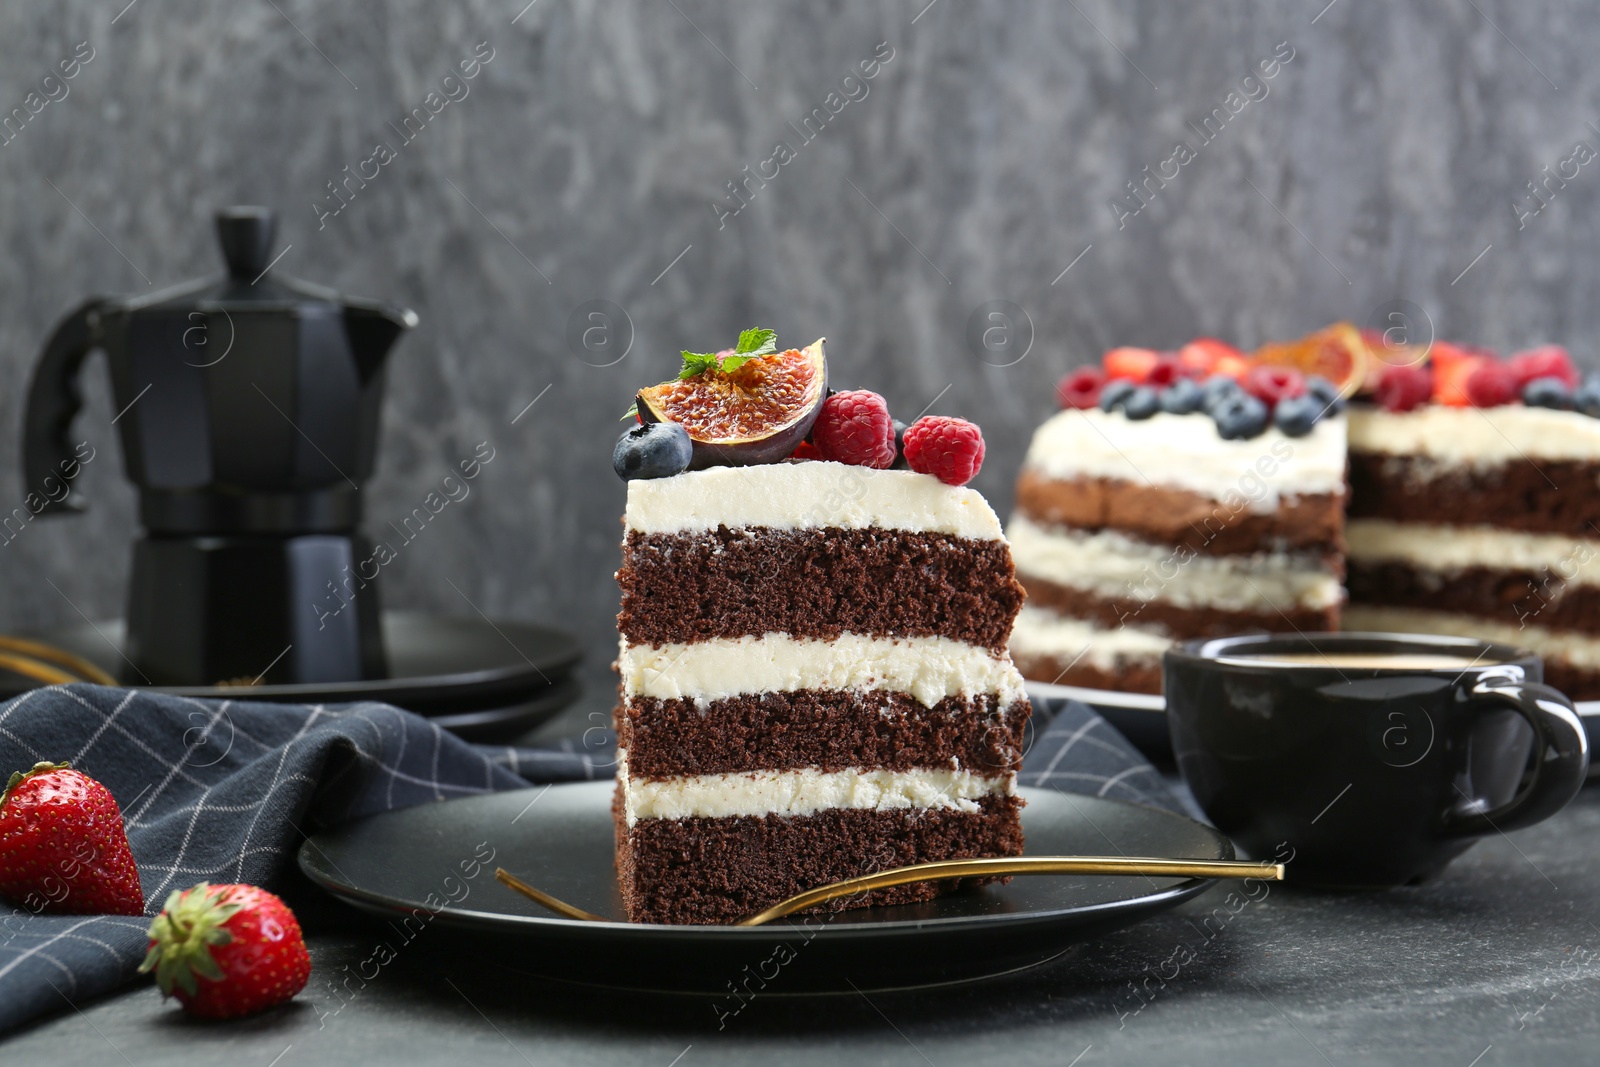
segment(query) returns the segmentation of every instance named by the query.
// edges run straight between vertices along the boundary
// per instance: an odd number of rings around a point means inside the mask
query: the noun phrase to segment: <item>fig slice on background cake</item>
[[[694,451],[690,469],[775,463],[789,456],[810,432],[827,394],[827,377],[823,338],[800,350],[775,351],[773,330],[753,329],[742,332],[737,348],[715,353],[683,353],[684,364],[678,378],[639,391],[636,409],[641,422],[675,422],[687,429]]]

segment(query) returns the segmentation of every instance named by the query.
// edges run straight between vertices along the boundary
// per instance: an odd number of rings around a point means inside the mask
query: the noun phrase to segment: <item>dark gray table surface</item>
[[[1430,885],[1368,894],[1313,894],[1276,886],[1260,901],[1227,904],[1227,885],[1143,924],[1080,946],[1050,964],[1010,977],[945,989],[815,998],[759,997],[724,1021],[711,1001],[565,988],[452,953],[444,930],[430,928],[363,986],[353,975],[385,933],[342,905],[306,900],[314,969],[309,987],[290,1007],[232,1024],[194,1024],[145,985],[62,1012],[0,1043],[0,1063],[227,1064],[237,1067],[299,1067],[306,1064],[638,1064],[659,1067],[757,1063],[959,1065],[992,1064],[1319,1064],[1392,1063],[1477,1067],[1540,1063],[1595,1064],[1600,1055],[1600,789],[1591,788],[1563,813],[1538,827],[1482,841]]]

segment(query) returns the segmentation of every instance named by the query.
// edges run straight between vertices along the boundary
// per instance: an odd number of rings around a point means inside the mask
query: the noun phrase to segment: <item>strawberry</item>
[[[1230,344],[1212,338],[1201,337],[1193,340],[1183,346],[1178,353],[1179,362],[1194,376],[1202,379],[1218,372],[1218,364],[1227,361],[1231,367],[1245,361],[1245,353]]]
[[[149,928],[150,946],[139,972],[155,971],[156,981],[164,996],[174,996],[189,1014],[209,1018],[231,1018],[256,1012],[288,1001],[305,987],[312,967],[297,919],[279,897],[258,887],[242,884],[212,885],[203,881],[187,890],[173,892]]]
[[[1462,407],[1473,406],[1465,383],[1479,367],[1491,362],[1491,357],[1466,353],[1456,348],[1455,353],[1443,359],[1439,359],[1440,344],[1436,342],[1433,351],[1434,361],[1433,372],[1434,402],[1446,406]]]
[[[1577,387],[1580,377],[1566,349],[1558,345],[1544,345],[1513,355],[1509,361],[1509,366],[1516,379],[1516,385],[1519,390],[1535,379],[1547,377],[1559,378],[1570,390]]]
[[[1107,379],[1125,379],[1142,383],[1161,358],[1159,353],[1148,349],[1129,347],[1119,347],[1105,353],[1102,363]]]
[[[905,458],[912,471],[933,475],[947,484],[960,486],[971,480],[981,468],[985,453],[985,444],[979,427],[964,419],[939,416],[924,416],[912,424],[903,434]]]
[[[118,805],[107,787],[64,763],[39,762],[30,771],[14,773],[0,799],[0,896],[37,913],[141,915],[144,909],[143,894]]]

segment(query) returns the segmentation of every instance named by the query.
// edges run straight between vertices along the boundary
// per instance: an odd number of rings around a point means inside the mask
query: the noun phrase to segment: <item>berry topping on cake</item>
[[[1142,381],[1147,385],[1163,388],[1190,376],[1176,354],[1163,354]]]
[[[1106,381],[1105,375],[1096,367],[1083,367],[1064,375],[1057,384],[1057,400],[1062,409],[1088,409],[1098,406],[1102,389]]]
[[[1574,405],[1573,391],[1568,382],[1561,377],[1545,376],[1531,380],[1522,389],[1521,396],[1525,406],[1548,408],[1560,410],[1571,410]]]
[[[1265,403],[1250,394],[1241,391],[1225,395],[1209,408],[1209,413],[1216,425],[1219,435],[1225,440],[1234,440],[1254,437],[1265,431],[1271,413]]]
[[[1573,404],[1576,410],[1591,417],[1600,417],[1600,374],[1591,374],[1586,377],[1573,395]]]
[[[773,331],[759,328],[743,331],[734,350],[711,353],[682,352],[682,366],[676,379],[639,391],[636,409],[643,423],[681,423],[693,444],[692,468],[770,463],[788,457],[811,430],[826,395],[826,366],[822,339],[802,350],[777,351]]]
[[[1477,368],[1490,360],[1488,356],[1466,354],[1459,349],[1454,349],[1456,354],[1440,359],[1436,343],[1433,362],[1433,401],[1444,406],[1465,407],[1473,403],[1467,391],[1467,381]]]
[[[1321,405],[1321,410],[1327,414],[1338,414],[1345,409],[1346,403],[1343,393],[1334,383],[1319,375],[1313,375],[1307,378],[1306,385],[1307,394],[1317,399]]]
[[[1481,408],[1493,407],[1508,404],[1517,398],[1519,390],[1518,378],[1510,365],[1491,359],[1484,359],[1474,367],[1465,379],[1464,386],[1467,398],[1473,406]]]
[[[1381,371],[1374,397],[1379,406],[1390,412],[1408,412],[1426,402],[1434,390],[1433,376],[1427,368],[1419,366],[1386,366]]]
[[[980,428],[964,419],[940,416],[924,416],[913,423],[904,433],[904,448],[906,460],[913,471],[934,476],[949,485],[963,485],[975,477],[981,468],[985,452],[985,447]]]
[[[1249,370],[1248,357],[1239,349],[1222,341],[1211,338],[1195,338],[1178,351],[1178,361],[1192,377],[1204,378],[1219,374],[1235,378],[1240,377]]]
[[[619,477],[626,480],[670,477],[688,468],[693,454],[693,445],[688,433],[681,424],[668,422],[638,424],[624,431],[614,447],[613,466]]]
[[[1544,345],[1514,355],[1509,361],[1509,367],[1515,377],[1519,391],[1538,378],[1554,377],[1559,380],[1570,390],[1576,388],[1579,382],[1579,375],[1566,349],[1557,345]]]
[[[1115,379],[1106,383],[1101,392],[1098,406],[1102,411],[1110,412],[1119,409],[1137,387],[1134,382],[1124,379]]]
[[[1310,433],[1325,409],[1325,402],[1308,393],[1297,396],[1288,397],[1278,402],[1273,413],[1274,424],[1286,435],[1292,437],[1301,437]]]
[[[1205,394],[1201,385],[1190,378],[1184,378],[1177,381],[1160,393],[1160,405],[1162,410],[1168,413],[1182,415],[1198,411],[1203,407]]]
[[[1104,355],[1102,362],[1107,377],[1113,379],[1124,379],[1136,383],[1144,381],[1159,362],[1161,358],[1160,354],[1152,350],[1132,347],[1122,347],[1111,350]]]
[[[893,419],[892,424],[894,430],[896,457],[892,465],[892,469],[909,469],[909,465],[906,461],[904,447],[904,436],[908,425],[898,419]]]
[[[1123,402],[1123,413],[1131,420],[1139,421],[1150,418],[1161,410],[1160,392],[1147,384],[1135,388]]]
[[[1244,378],[1243,385],[1245,391],[1268,406],[1273,407],[1283,400],[1303,395],[1306,390],[1305,378],[1299,371],[1292,368],[1279,366],[1259,366],[1252,369]]]
[[[1238,381],[1230,377],[1218,375],[1207,378],[1202,387],[1202,409],[1209,412],[1212,407],[1224,399],[1237,395],[1245,395],[1244,390]]]
[[[881,395],[865,390],[851,390],[837,393],[826,399],[814,425],[811,439],[821,458],[851,465],[887,469],[894,463],[896,456],[896,435],[886,402]]]

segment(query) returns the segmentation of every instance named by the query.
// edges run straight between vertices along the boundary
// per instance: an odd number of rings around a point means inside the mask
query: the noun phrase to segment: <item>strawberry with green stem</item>
[[[38,762],[30,771],[14,773],[0,798],[0,896],[35,913],[141,915],[145,909],[138,871],[129,846],[121,812],[111,792],[103,784],[64,763]]]
[[[264,889],[244,884],[215,885],[203,882],[186,890],[173,892],[149,928],[150,948],[139,969],[142,974],[153,970],[163,995],[175,997],[189,1014],[209,1018],[231,1018],[256,1012],[288,1001],[305,986],[312,968],[298,921],[281,899]]]

